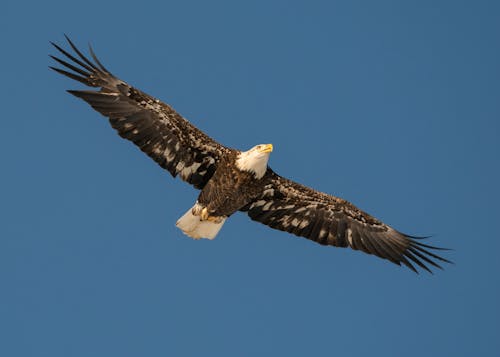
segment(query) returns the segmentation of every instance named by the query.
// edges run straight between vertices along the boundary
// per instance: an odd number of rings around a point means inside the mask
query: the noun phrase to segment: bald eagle
[[[422,243],[420,238],[401,233],[359,209],[346,200],[314,190],[276,174],[267,164],[274,147],[270,144],[260,144],[246,151],[242,151],[224,146],[212,139],[189,122],[168,105],[131,86],[115,76],[102,65],[89,45],[89,51],[93,61],[82,54],[66,35],[67,42],[75,53],[72,54],[56,44],[52,44],[66,59],[50,56],[66,69],[49,67],[59,73],[98,90],[67,90],[71,94],[82,99],[100,113],[109,118],[110,123],[120,136],[131,141],[174,177],[178,176],[201,191],[195,204],[175,224],[187,235],[195,239],[204,238],[213,239],[218,234],[226,219],[238,211],[246,212],[251,219],[262,223],[272,228],[307,238],[320,244],[338,247],[348,247],[386,259],[398,265],[403,264],[415,272],[414,264],[431,273],[429,265],[442,269],[438,262],[451,262],[431,251],[444,249]]]

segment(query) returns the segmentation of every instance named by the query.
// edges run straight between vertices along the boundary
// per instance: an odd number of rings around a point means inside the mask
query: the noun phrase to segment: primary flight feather
[[[247,212],[249,217],[270,227],[304,237],[324,245],[347,247],[380,257],[399,265],[403,264],[417,272],[414,264],[430,272],[429,266],[441,268],[437,261],[450,262],[431,251],[443,249],[422,243],[418,238],[401,233],[359,209],[347,201],[312,189],[282,177],[268,167],[269,156],[273,149],[272,144],[260,144],[247,151],[241,151],[221,145],[191,124],[168,105],[133,87],[116,77],[102,65],[90,47],[92,61],[82,54],[70,39],[66,38],[74,53],[70,53],[54,43],[51,44],[65,56],[66,60],[50,56],[66,69],[50,67],[57,72],[98,90],[68,90],[71,94],[84,100],[100,113],[109,118],[111,124],[120,136],[131,141],[173,176],[178,176],[201,191],[195,204],[177,222],[177,226],[189,237],[214,239],[227,218],[237,211]]]

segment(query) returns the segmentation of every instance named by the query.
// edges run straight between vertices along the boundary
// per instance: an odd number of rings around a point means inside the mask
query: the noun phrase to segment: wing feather
[[[339,247],[348,247],[386,259],[398,265],[403,264],[413,271],[418,272],[415,265],[431,273],[429,266],[442,269],[437,261],[451,263],[450,261],[433,253],[429,250],[446,250],[419,242],[417,237],[409,236],[395,230],[382,222],[362,211],[347,201],[309,188],[277,175],[269,168],[266,178],[264,193],[241,210],[247,212],[250,218],[276,229],[292,233],[309,239],[321,244]]]
[[[215,171],[217,163],[221,157],[233,150],[221,145],[198,129],[181,116],[168,105],[129,85],[113,75],[103,66],[89,45],[89,51],[93,62],[80,51],[68,37],[66,38],[75,55],[73,55],[56,44],[51,44],[68,60],[64,60],[54,56],[49,56],[66,69],[49,67],[57,72],[90,87],[96,87],[100,90],[68,90],[69,93],[84,100],[100,113],[109,118],[111,125],[121,137],[131,141],[135,144],[162,167],[170,172],[174,177],[178,175],[185,181],[200,189],[203,188]]]

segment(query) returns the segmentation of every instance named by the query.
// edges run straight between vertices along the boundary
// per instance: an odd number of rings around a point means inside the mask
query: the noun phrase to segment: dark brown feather
[[[416,237],[411,237],[397,231],[357,208],[350,203],[342,199],[316,191],[287,179],[281,177],[269,169],[265,177],[266,193],[258,197],[241,210],[247,212],[250,218],[276,229],[292,233],[309,239],[321,244],[342,247],[348,247],[386,259],[398,265],[404,264],[413,271],[418,272],[413,263],[425,270],[431,272],[429,266],[443,269],[435,260],[450,263],[450,261],[431,252],[428,250],[443,249],[420,243]]]
[[[169,106],[139,90],[130,86],[110,73],[99,60],[90,46],[89,51],[94,63],[80,51],[70,39],[66,36],[67,41],[77,56],[71,54],[56,44],[52,43],[56,49],[68,59],[71,63],[57,57],[50,56],[69,71],[54,67],[50,68],[63,75],[91,87],[101,87],[98,91],[82,90],[73,90],[67,91],[89,103],[98,112],[108,117],[113,128],[117,130],[120,136],[133,142],[144,152],[174,176],[178,175],[183,179],[197,188],[202,189],[215,171],[218,162],[221,157],[234,150],[224,147],[206,135],[183,118]]]

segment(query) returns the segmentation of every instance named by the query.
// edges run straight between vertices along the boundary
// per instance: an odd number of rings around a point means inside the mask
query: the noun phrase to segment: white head
[[[243,171],[248,171],[253,172],[256,178],[259,179],[263,177],[267,169],[267,165],[269,158],[270,153],[273,151],[273,144],[259,144],[247,151],[241,152],[236,160],[236,164],[238,168]]]

